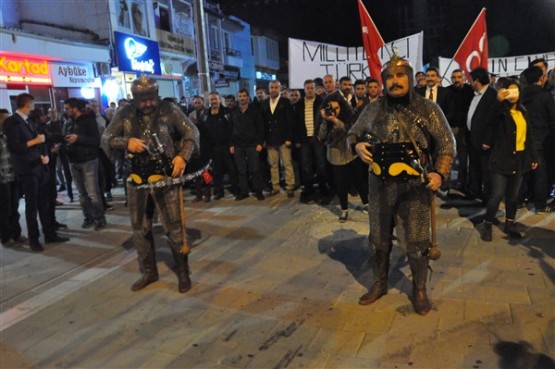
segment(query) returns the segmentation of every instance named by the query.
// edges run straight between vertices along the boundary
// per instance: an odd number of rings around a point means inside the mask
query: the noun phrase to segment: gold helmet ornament
[[[141,77],[133,81],[131,87],[131,91],[134,99],[141,100],[158,99],[158,93],[159,89],[157,81],[155,79],[146,77],[147,76],[143,75]]]
[[[404,69],[405,73],[407,74],[409,78],[410,86],[414,86],[414,72],[412,67],[410,63],[407,59],[401,57],[397,55],[397,50],[393,50],[393,54],[390,60],[384,64],[381,74],[382,80],[385,83],[387,73],[393,72],[393,70],[397,71],[400,69]]]

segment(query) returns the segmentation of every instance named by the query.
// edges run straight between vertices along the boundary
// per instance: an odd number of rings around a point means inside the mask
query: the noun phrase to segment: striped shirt
[[[9,183],[15,181],[15,177],[13,169],[11,156],[8,150],[7,145],[7,140],[5,134],[0,134],[0,183]]]
[[[315,99],[306,99],[305,97],[305,109],[304,113],[305,119],[305,124],[307,133],[307,137],[313,137],[314,135],[314,103]]]

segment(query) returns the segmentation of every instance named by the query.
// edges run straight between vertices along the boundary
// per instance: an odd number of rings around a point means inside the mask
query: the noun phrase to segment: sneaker
[[[85,229],[92,227],[95,224],[93,220],[91,219],[85,219],[81,226],[84,230]]]
[[[348,211],[346,210],[342,210],[341,216],[340,216],[338,220],[339,220],[340,223],[344,223],[347,222],[348,218]]]
[[[369,206],[368,204],[364,204],[361,211],[362,213],[368,215],[369,213]]]
[[[255,195],[257,199],[257,200],[261,201],[265,200],[265,197],[261,191],[260,193],[258,193]]]
[[[549,206],[544,207],[546,208],[535,209],[535,213],[538,214],[545,214],[550,213],[554,210]]]

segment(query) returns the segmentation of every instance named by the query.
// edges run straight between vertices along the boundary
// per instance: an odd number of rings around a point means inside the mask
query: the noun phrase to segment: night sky
[[[487,21],[489,44],[489,53],[491,57],[512,56],[555,51],[555,0],[491,0],[487,1],[465,0],[429,0],[425,1],[395,0],[362,0],[386,43],[424,30],[424,63],[435,63],[437,56],[451,57],[457,49],[482,7],[487,7]],[[262,29],[273,29],[285,38],[290,37],[318,41],[346,46],[362,46],[357,0],[221,0],[219,5],[226,14],[234,15]],[[415,22],[414,10],[427,14],[424,22]],[[288,46],[282,42],[279,47],[286,52]],[[414,3],[426,8],[415,8]]]

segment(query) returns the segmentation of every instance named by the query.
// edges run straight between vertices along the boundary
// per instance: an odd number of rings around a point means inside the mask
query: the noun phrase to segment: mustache
[[[396,89],[401,89],[404,87],[402,86],[397,84],[393,84],[389,89],[391,90]]]

